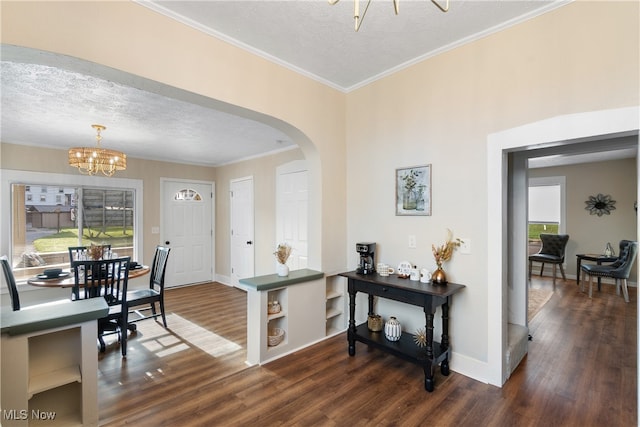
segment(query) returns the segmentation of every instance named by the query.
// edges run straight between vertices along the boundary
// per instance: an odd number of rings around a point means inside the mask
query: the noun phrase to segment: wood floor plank
[[[157,322],[146,320],[138,323],[138,332],[130,336],[127,359],[121,359],[117,343],[112,343],[99,358],[99,390],[100,424],[104,426],[355,426],[554,426],[637,425],[637,291],[630,288],[631,303],[625,303],[612,286],[605,286],[590,299],[570,280],[558,280],[551,298],[530,322],[529,326],[533,339],[529,344],[529,353],[502,388],[487,385],[453,372],[446,378],[436,369],[434,393],[425,392],[422,368],[358,343],[355,357],[348,357],[346,335],[341,334],[262,366],[246,367],[246,294],[241,290],[213,283],[168,290],[166,295],[169,327],[165,329]],[[534,277],[530,286],[554,288],[550,279]]]

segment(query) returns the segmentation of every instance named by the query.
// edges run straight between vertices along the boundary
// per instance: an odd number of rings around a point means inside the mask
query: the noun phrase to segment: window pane
[[[529,194],[528,210],[529,226],[529,239],[538,241],[540,233],[551,234],[558,234],[560,220],[561,218],[561,189],[560,185],[546,185],[542,186],[531,186],[528,188]]]
[[[114,252],[121,256],[133,256],[135,190],[123,189],[105,189],[68,187],[56,188],[55,196],[50,201],[42,192],[40,198],[33,198],[26,193],[29,186],[39,192],[47,187],[35,183],[28,185],[12,184],[12,265],[17,279],[22,280],[33,276],[52,266],[64,268],[69,268],[68,247],[72,246],[96,244],[111,244]]]
[[[134,194],[133,190],[123,190],[83,188],[81,200],[82,222],[81,229],[82,245],[99,244],[112,244],[112,250],[123,256],[132,254],[133,244]]]
[[[174,198],[174,200],[179,201],[202,201],[202,197],[201,196],[196,190],[192,189],[182,189],[175,193]]]

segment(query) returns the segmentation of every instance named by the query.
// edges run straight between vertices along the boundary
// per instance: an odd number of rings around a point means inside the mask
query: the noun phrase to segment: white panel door
[[[308,267],[308,173],[303,163],[295,162],[290,165],[286,165],[278,169],[277,218],[277,233],[278,243],[285,242],[290,244],[293,250],[287,263],[291,270],[303,269]]]
[[[253,178],[249,177],[230,181],[230,203],[231,211],[230,215],[231,229],[231,254],[230,258],[231,266],[231,281],[234,286],[238,286],[240,279],[254,276],[254,209],[253,186]]]
[[[167,286],[173,286],[210,281],[213,279],[213,261],[212,257],[213,235],[213,207],[213,188],[212,184],[183,181],[163,181],[163,243],[171,248],[165,276],[165,282]]]

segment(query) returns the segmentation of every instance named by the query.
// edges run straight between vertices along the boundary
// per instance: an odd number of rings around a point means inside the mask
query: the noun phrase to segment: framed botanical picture
[[[423,166],[418,166],[396,169],[396,215],[415,216],[431,216],[431,164]]]

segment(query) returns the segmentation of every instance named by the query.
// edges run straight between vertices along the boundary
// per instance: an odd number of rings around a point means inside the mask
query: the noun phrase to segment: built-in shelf
[[[273,289],[267,291],[267,296],[268,304],[275,302],[279,304],[281,312],[267,315],[267,325],[266,332],[268,336],[275,327],[284,330],[284,336],[283,341],[273,346],[267,345],[267,352],[272,352],[277,347],[286,342],[288,337],[288,321],[286,313],[288,305],[288,287]]]
[[[267,319],[269,321],[276,319],[281,318],[286,316],[286,313],[284,311],[280,311],[280,312],[272,314],[268,314]]]
[[[340,315],[344,313],[340,310],[333,308],[331,309],[327,309],[326,314],[326,319],[330,319]]]
[[[325,329],[326,336],[330,336],[340,332],[346,329],[346,318],[345,314],[346,306],[346,287],[344,278],[337,276],[326,276],[326,288],[325,293],[326,297],[325,318],[326,322]]]
[[[29,388],[28,386],[29,399],[33,398],[33,395],[71,383],[76,382],[81,382],[82,378],[79,364],[75,365],[34,376],[29,379]]]
[[[325,310],[326,298],[324,273],[309,269],[291,270],[288,276],[282,277],[275,274],[242,279],[238,282],[247,290],[247,363],[251,365],[267,363],[319,340],[325,337]],[[269,332],[278,327],[284,331],[283,340],[276,345],[269,345]],[[269,313],[269,310],[276,311],[275,302],[280,306],[278,313]]]
[[[326,299],[329,300],[341,297],[342,295],[343,297],[343,293],[341,293],[336,290],[332,289],[328,289],[327,292]]]
[[[2,373],[1,392],[2,408],[9,408],[19,414],[25,414],[29,419],[3,418],[2,425],[7,427],[28,425],[57,426],[98,426],[98,411],[97,382],[98,364],[96,352],[97,320],[108,313],[108,306],[103,298],[93,298],[85,300],[64,302],[54,306],[36,306],[28,310],[2,313],[1,356]]]

